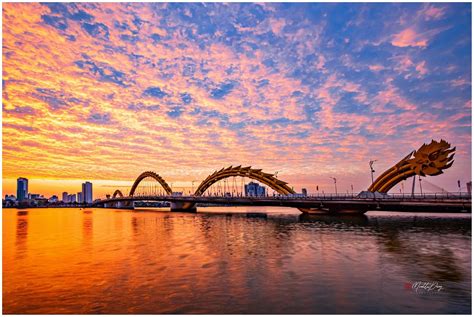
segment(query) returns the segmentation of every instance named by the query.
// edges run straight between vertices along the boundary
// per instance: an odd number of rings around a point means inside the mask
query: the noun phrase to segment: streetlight
[[[337,196],[337,181],[335,177],[331,177],[329,178],[333,179],[335,186],[335,193]]]
[[[194,182],[198,180],[192,180],[192,192],[194,196]]]
[[[369,166],[371,171],[371,175],[372,185],[374,182],[374,176],[373,176],[375,171],[373,167],[373,164],[378,160],[370,160],[369,162]]]
[[[422,185],[421,180],[422,182],[421,176],[419,176],[419,180],[420,190],[420,194],[423,195],[422,189]]]

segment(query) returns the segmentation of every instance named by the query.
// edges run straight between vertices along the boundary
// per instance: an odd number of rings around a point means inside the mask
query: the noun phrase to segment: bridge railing
[[[162,196],[158,195],[134,195],[133,198],[144,199],[142,200],[160,198],[164,201],[169,200],[174,200],[177,198],[184,198],[182,199],[194,198],[198,199],[206,197],[207,198],[227,198],[229,199],[236,198],[255,200],[292,200],[296,199],[301,200],[314,200],[318,201],[325,200],[361,200],[394,201],[425,201],[429,200],[436,201],[452,201],[456,200],[471,201],[472,197],[470,193],[464,192],[448,192],[415,194],[415,196],[410,193],[382,194],[374,194],[365,192],[364,195],[356,194],[335,194],[331,193],[319,194],[313,194],[304,196],[299,194],[295,195],[274,195],[258,196],[226,195],[207,195],[198,197],[194,196],[170,195],[166,195]],[[132,197],[123,197],[127,199]],[[118,196],[116,199],[121,200]]]

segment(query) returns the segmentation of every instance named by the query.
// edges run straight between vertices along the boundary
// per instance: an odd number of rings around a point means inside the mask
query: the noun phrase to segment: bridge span
[[[116,190],[112,197],[94,202],[93,206],[128,208],[133,208],[134,201],[162,201],[171,202],[171,211],[196,211],[197,204],[244,205],[294,207],[305,213],[364,213],[370,210],[431,212],[471,212],[471,195],[451,195],[412,197],[391,195],[387,194],[394,186],[410,177],[421,177],[441,175],[444,170],[452,166],[455,148],[451,148],[450,144],[443,140],[437,141],[432,140],[431,144],[424,144],[417,150],[411,152],[401,160],[383,173],[371,184],[367,190],[355,197],[340,196],[306,197],[300,197],[288,183],[276,177],[276,174],[265,173],[260,169],[254,169],[250,166],[231,166],[217,170],[202,181],[194,193],[188,196],[175,195],[171,187],[161,176],[149,170],[140,174],[133,184],[128,195],[124,195],[120,190]],[[279,195],[271,197],[247,197],[231,195],[224,191],[220,196],[209,195],[209,189],[220,181],[237,177],[253,179],[269,187]],[[160,194],[151,194],[141,195],[136,191],[141,182],[147,178],[152,179],[160,186]]]
[[[421,212],[427,212],[444,213],[460,212],[471,213],[471,199],[470,195],[460,195],[454,196],[434,195],[409,197],[395,196],[389,196],[382,198],[360,198],[349,196],[294,197],[289,196],[261,197],[234,197],[212,196],[185,196],[167,195],[165,196],[137,196],[117,197],[95,202],[93,206],[111,208],[133,208],[135,201],[165,201],[171,203],[171,211],[196,211],[196,205],[201,204],[214,204],[224,206],[280,206],[297,208],[304,212],[311,213],[337,214],[354,213],[364,213],[370,210]]]

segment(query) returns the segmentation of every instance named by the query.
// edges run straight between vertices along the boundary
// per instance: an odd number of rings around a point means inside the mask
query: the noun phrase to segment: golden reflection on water
[[[34,209],[26,210],[4,209],[3,214],[3,309],[5,313],[334,313],[469,312],[471,305],[470,218],[455,217],[445,220],[438,218],[375,214],[361,217],[314,217],[288,213],[288,209],[268,208],[269,216],[254,214],[192,214],[164,212],[91,209]],[[421,296],[402,288],[405,283],[419,280],[437,281],[446,287],[444,293]],[[244,207],[224,210],[247,211]]]

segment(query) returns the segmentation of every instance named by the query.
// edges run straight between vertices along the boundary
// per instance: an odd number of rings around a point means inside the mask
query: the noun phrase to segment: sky
[[[299,191],[304,186],[312,193],[317,185],[329,192],[333,189],[332,177],[336,177],[340,193],[352,186],[357,193],[370,185],[369,160],[375,160],[375,177],[424,143],[443,138],[457,148],[454,165],[442,175],[425,179],[436,186],[456,192],[458,178],[464,185],[471,177],[471,3],[404,3],[400,4],[274,3],[185,3],[68,3],[3,3],[2,107],[3,149],[3,194],[16,194],[16,177],[30,178],[30,191],[48,195],[80,191],[81,181],[93,181],[96,196],[113,191],[113,185],[130,184],[143,170],[155,171],[168,181],[185,186],[203,179],[215,170],[232,165],[252,166],[277,175]]]

